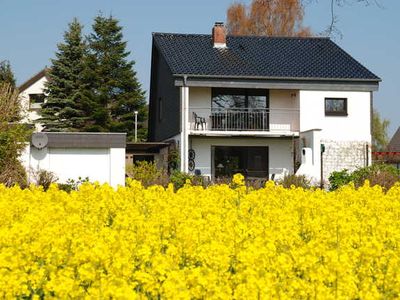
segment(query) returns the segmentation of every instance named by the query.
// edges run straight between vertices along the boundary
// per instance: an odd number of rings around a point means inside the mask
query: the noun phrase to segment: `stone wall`
[[[370,146],[367,142],[353,141],[343,141],[321,140],[321,143],[325,145],[325,152],[323,155],[323,172],[324,180],[327,181],[331,172],[336,171],[340,171],[344,169],[349,169],[347,170],[352,171],[359,167],[363,167],[371,163],[370,150]],[[366,147],[368,144],[368,148]]]

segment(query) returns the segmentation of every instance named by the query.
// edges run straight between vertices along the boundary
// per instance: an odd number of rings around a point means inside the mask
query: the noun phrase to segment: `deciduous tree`
[[[16,183],[22,185],[26,185],[26,174],[19,159],[26,146],[26,143],[32,131],[28,129],[26,125],[20,123],[23,116],[21,105],[18,96],[18,92],[11,83],[2,81],[0,84],[0,183],[10,186]]]
[[[227,11],[227,28],[229,33],[233,35],[255,35],[278,36],[311,36],[311,30],[303,25],[304,9],[301,0],[253,0],[248,7],[241,3],[235,3],[230,6]]]
[[[372,145],[373,151],[384,151],[389,141],[387,130],[390,124],[390,121],[386,119],[381,119],[381,117],[378,111],[374,109],[372,117]]]

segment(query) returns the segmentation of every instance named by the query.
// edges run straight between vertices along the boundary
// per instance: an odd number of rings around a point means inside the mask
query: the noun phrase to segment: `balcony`
[[[190,130],[193,135],[201,135],[207,133],[229,133],[236,132],[240,134],[248,133],[249,134],[287,134],[298,133],[299,129],[299,109],[289,109],[285,108],[279,109],[253,108],[232,108],[226,109],[216,108],[190,108],[189,113]]]

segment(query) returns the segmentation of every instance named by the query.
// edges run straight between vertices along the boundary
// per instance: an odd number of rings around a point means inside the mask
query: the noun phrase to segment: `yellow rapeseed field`
[[[134,181],[116,191],[108,186],[84,184],[79,191],[68,194],[52,186],[46,193],[40,188],[21,189],[0,187],[0,298],[116,299],[391,299],[400,297],[400,185],[385,193],[378,187],[365,186],[357,190],[350,186],[334,192],[285,189],[269,182],[264,189],[249,191],[243,186],[241,177],[236,175],[234,188],[225,185],[213,186],[206,189],[188,184],[177,192],[157,186],[144,189],[139,182]]]

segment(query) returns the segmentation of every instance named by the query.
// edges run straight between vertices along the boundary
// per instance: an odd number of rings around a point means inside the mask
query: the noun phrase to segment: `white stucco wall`
[[[293,172],[293,168],[292,139],[258,138],[221,138],[191,137],[190,142],[191,149],[195,150],[195,159],[196,169],[201,170],[201,175],[212,177],[212,146],[269,146],[269,174],[280,174],[284,171]]]
[[[46,148],[39,150],[31,146],[29,154],[25,153],[23,157],[23,162],[29,173],[42,169],[52,172],[58,177],[58,182],[63,183],[70,179],[76,180],[80,177],[84,178],[88,177],[91,182],[97,181],[101,183],[107,183],[114,187],[125,184],[125,148]]]
[[[318,91],[300,91],[300,130],[301,132],[318,128],[322,130],[320,139],[343,141],[371,141],[370,122],[370,92],[340,92]],[[325,116],[325,98],[347,98],[347,104],[348,116]]]
[[[270,90],[270,101],[269,99],[270,107],[270,126],[271,130],[278,129],[288,129],[288,131],[299,131],[299,101],[298,94],[299,94],[297,90]],[[289,128],[285,127],[289,126]]]
[[[211,88],[189,87],[189,115],[190,129],[194,129],[194,125],[193,112],[195,112],[198,116],[206,118],[207,125],[211,114],[211,101],[212,97]]]
[[[30,107],[29,98],[29,94],[39,94],[43,93],[43,89],[45,88],[45,84],[48,80],[44,77],[43,77],[37,81],[20,93],[19,97],[25,116],[24,120],[23,118],[23,123],[32,123],[36,120],[40,118],[40,109],[31,109]],[[39,124],[35,124],[35,130],[37,131],[41,131],[43,127]]]

